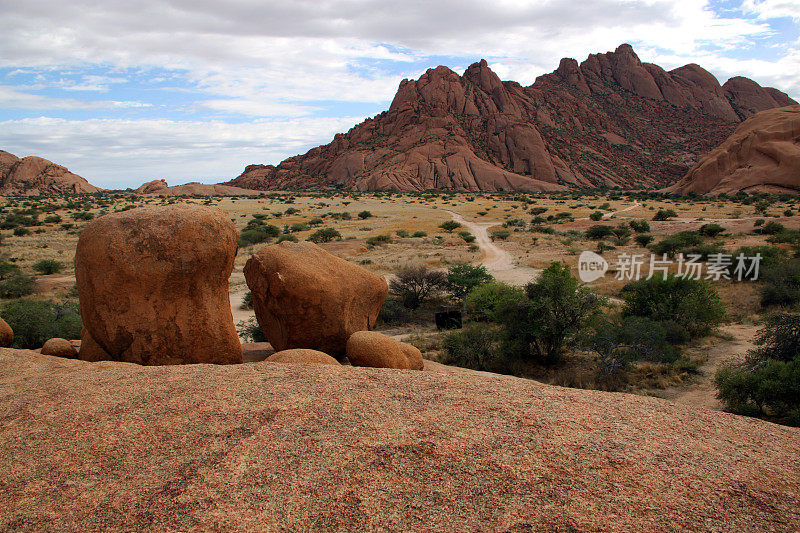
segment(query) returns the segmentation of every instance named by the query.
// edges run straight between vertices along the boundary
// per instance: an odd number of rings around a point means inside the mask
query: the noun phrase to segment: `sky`
[[[689,63],[701,64],[723,82],[733,75],[745,75],[766,86],[778,87],[800,102],[800,0],[492,0],[407,0],[403,2],[366,0],[102,0],[0,0],[0,148],[18,156],[37,155],[63,165],[102,188],[123,188],[162,178],[174,185],[194,181],[213,183],[237,177],[248,163],[274,163],[330,141],[334,135],[388,108],[402,78],[418,78],[426,69],[443,64],[458,72],[484,57],[501,78],[531,85],[537,76],[554,70],[563,56],[583,61],[589,54],[610,51],[623,42],[631,43],[642,60],[670,69]]]

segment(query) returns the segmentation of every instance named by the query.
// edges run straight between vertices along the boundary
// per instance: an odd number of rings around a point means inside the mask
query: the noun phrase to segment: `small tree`
[[[650,227],[649,223],[645,220],[631,220],[628,225],[637,233],[646,233],[650,232]]]
[[[479,286],[494,281],[493,277],[483,265],[472,265],[465,263],[455,263],[448,268],[446,283],[447,290],[458,300],[463,300],[470,291]]]
[[[599,211],[594,211],[596,212],[591,213],[589,217],[591,221],[601,221],[604,215],[603,212]]]
[[[602,300],[588,289],[580,286],[578,280],[572,276],[569,267],[561,263],[553,263],[544,270],[537,281],[528,284],[525,289],[527,299],[523,301],[509,301],[505,307],[498,312],[500,321],[505,327],[505,346],[508,352],[523,357],[534,357],[547,364],[558,361],[564,348],[572,344],[589,319],[599,311]]]
[[[362,210],[364,211],[359,212],[357,216],[361,219],[364,220],[372,217],[373,215],[370,211],[366,210]]]
[[[439,229],[440,228],[450,233],[461,226],[461,224],[455,221],[451,220],[449,220],[439,225]]]
[[[446,276],[443,272],[431,270],[424,265],[400,269],[390,283],[389,292],[400,300],[407,309],[416,310],[426,301],[447,288],[446,281]]]
[[[643,247],[647,247],[653,240],[653,236],[649,234],[638,234],[633,238],[639,245]]]
[[[316,243],[323,243],[332,241],[334,239],[341,238],[340,232],[333,228],[326,227],[317,230],[308,237],[307,240],[308,241]]]

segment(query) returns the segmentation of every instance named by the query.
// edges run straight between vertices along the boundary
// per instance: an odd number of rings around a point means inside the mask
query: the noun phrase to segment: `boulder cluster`
[[[49,339],[42,348],[41,354],[92,361],[118,361],[149,365],[165,365],[199,363],[230,364],[243,362],[242,347],[234,326],[227,285],[238,249],[236,228],[221,209],[198,206],[161,206],[140,208],[106,215],[85,226],[76,249],[75,270],[83,325],[79,350],[66,339]],[[271,362],[339,365],[346,357],[353,366],[422,370],[424,364],[419,349],[372,330],[389,289],[385,279],[309,243],[285,242],[264,248],[247,261],[244,271],[259,325],[276,352],[266,360]],[[12,329],[0,318],[0,346],[10,346],[14,339]]]

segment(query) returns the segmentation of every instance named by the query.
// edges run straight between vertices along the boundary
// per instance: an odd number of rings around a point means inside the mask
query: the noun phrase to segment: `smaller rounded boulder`
[[[41,350],[41,354],[58,357],[71,358],[75,358],[78,356],[78,352],[69,340],[58,338],[51,338],[45,342]]]
[[[332,365],[340,366],[340,363],[334,358],[323,352],[311,349],[289,349],[274,353],[264,360],[269,362],[286,363],[308,363]]]
[[[0,347],[10,347],[13,343],[14,336],[12,328],[0,317]]]
[[[421,370],[423,366],[421,352],[413,346],[396,340],[379,332],[367,331],[359,331],[352,334],[347,342],[346,351],[348,359],[353,366],[415,370]]]

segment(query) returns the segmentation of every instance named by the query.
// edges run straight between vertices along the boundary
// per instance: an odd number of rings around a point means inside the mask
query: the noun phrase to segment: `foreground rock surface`
[[[733,193],[743,190],[751,192],[800,192],[800,104],[759,112],[740,125],[731,136],[697,163],[682,180],[667,190],[683,193],[694,192],[705,194]]]
[[[82,231],[76,250],[75,269],[83,325],[81,358],[89,360],[107,359],[150,365],[197,363],[242,363],[242,350],[233,322],[229,299],[228,282],[237,250],[237,231],[227,216],[220,209],[197,206],[165,206],[140,208],[106,215],[87,225]]]
[[[347,340],[353,332],[373,329],[381,307],[388,293],[388,286],[384,278],[327,252],[315,244],[306,242],[298,243],[284,242],[277,245],[266,246],[249,259],[244,268],[244,274],[253,296],[253,307],[260,326],[271,345],[278,351],[294,348],[307,348],[321,351],[335,357],[344,356]]]
[[[695,410],[653,398],[560,388],[515,378],[470,372],[408,372],[340,366],[255,364],[149,367],[113,362],[92,363],[44,356],[28,351],[1,349],[0,354],[0,530],[39,531],[221,530],[560,531],[788,531],[800,529],[800,430],[717,412]]]

